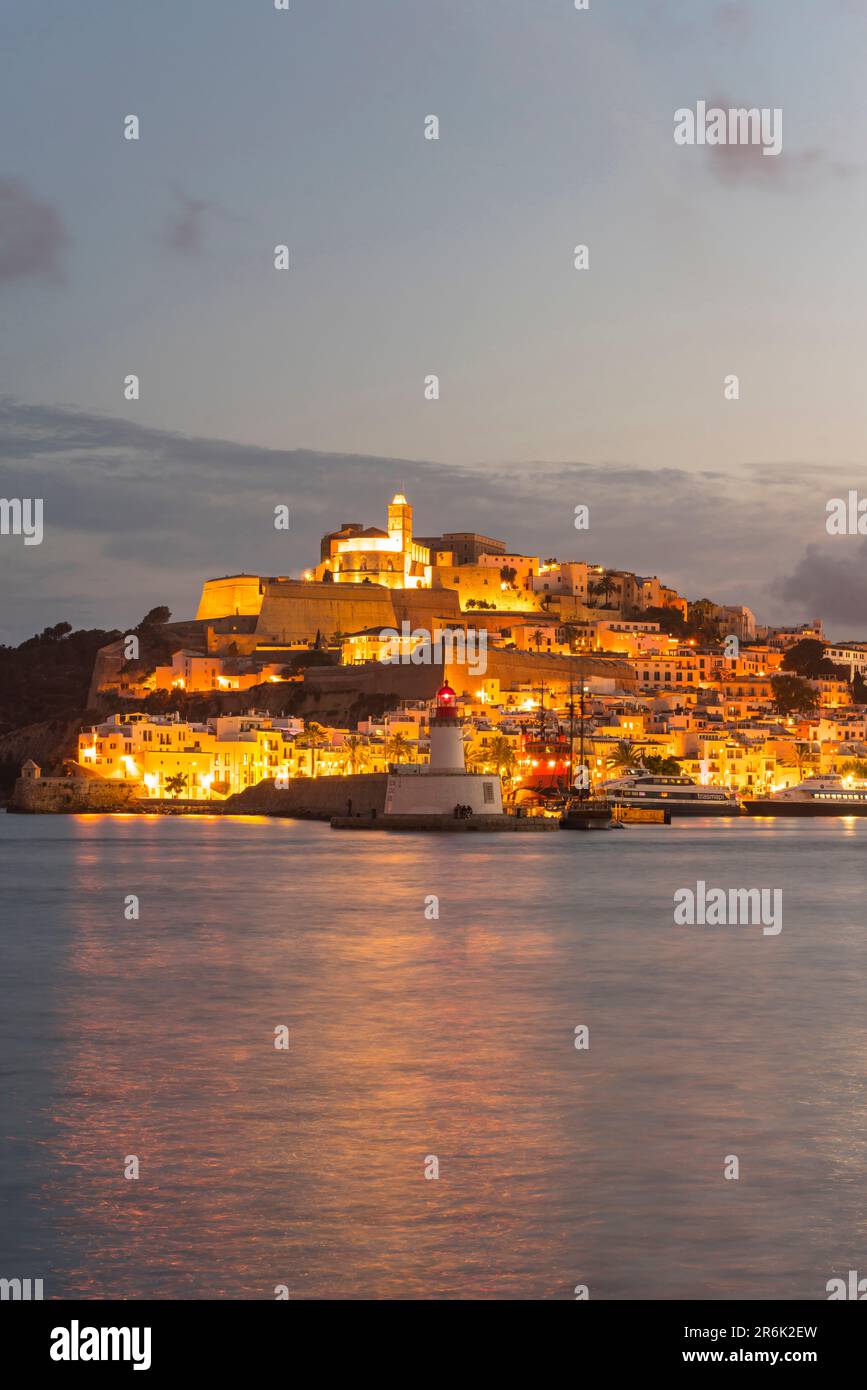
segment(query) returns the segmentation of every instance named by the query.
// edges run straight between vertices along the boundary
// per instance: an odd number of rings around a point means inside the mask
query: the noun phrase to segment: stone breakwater
[[[8,810],[13,812],[38,814],[133,813],[156,815],[191,815],[268,816],[329,821],[336,816],[382,814],[385,804],[387,773],[315,778],[296,778],[280,789],[271,781],[264,781],[222,801],[157,800],[144,797],[141,783],[105,781],[95,778],[18,778]]]
[[[315,778],[295,778],[279,789],[273,780],[262,782],[230,797],[220,804],[221,813],[228,815],[264,815],[329,820],[336,816],[370,817],[371,813],[383,814],[388,778],[386,772]]]
[[[94,779],[40,777],[36,779],[18,778],[8,808],[10,812],[29,814],[71,814],[121,812],[126,813],[143,811],[147,805],[141,801],[142,788],[139,783],[117,783]]]
[[[19,778],[8,809],[13,812],[35,814],[130,813],[153,815],[264,816],[339,822],[342,828],[440,829],[459,832],[496,829],[519,831],[539,830],[555,827],[557,823],[529,818],[478,816],[459,822],[449,816],[430,815],[386,817],[384,813],[388,775],[381,773],[295,779],[279,788],[273,780],[265,781],[220,801],[157,800],[143,796],[141,784],[78,778]]]

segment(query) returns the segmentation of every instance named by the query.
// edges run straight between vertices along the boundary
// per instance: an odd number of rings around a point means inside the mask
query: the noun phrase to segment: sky
[[[270,0],[0,0],[0,496],[44,498],[44,543],[0,535],[0,641],[18,641],[49,623],[126,628],[156,603],[191,617],[203,578],[238,571],[294,575],[319,558],[319,536],[347,519],[382,526],[389,495],[403,487],[414,506],[418,534],[475,528],[520,550],[654,573],[689,596],[750,605],[762,622],[800,622],[820,615],[834,637],[867,637],[867,537],[827,535],[826,502],[860,487],[865,496],[867,320],[863,247],[867,210],[866,0],[643,0],[592,0],[586,12],[569,0],[291,0],[285,13]],[[757,147],[676,146],[673,112],[698,102],[782,109],[783,153],[765,158]],[[290,532],[273,529],[275,505],[289,505]],[[274,270],[274,246],[289,245],[290,270]],[[576,505],[590,506],[590,530],[574,531]],[[140,400],[124,399],[124,377],[140,376]],[[140,140],[122,138],[126,115],[139,116]],[[575,245],[589,246],[589,269],[574,269]],[[425,117],[437,115],[440,140],[424,140]],[[440,399],[425,400],[425,377],[439,376]],[[738,375],[739,400],[724,398],[726,375]]]

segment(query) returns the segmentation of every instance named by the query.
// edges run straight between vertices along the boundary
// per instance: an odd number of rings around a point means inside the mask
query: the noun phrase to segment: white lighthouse
[[[458,716],[457,698],[454,691],[446,682],[437,693],[435,707],[429,721],[430,752],[429,763],[430,771],[458,772],[465,773],[465,761],[462,724]]]
[[[419,815],[454,816],[457,807],[467,808],[476,816],[503,817],[502,795],[499,774],[468,774],[465,765],[462,724],[455,691],[446,683],[438,690],[429,722],[430,758],[428,765],[400,765],[391,769],[387,785],[385,815]]]

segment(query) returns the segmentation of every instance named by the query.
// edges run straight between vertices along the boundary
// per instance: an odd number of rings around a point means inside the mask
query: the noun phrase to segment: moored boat
[[[607,800],[592,798],[582,799],[574,796],[569,802],[559,822],[561,830],[580,830],[613,829],[618,823],[613,819],[611,807]]]
[[[796,786],[783,789],[767,797],[746,799],[744,803],[746,811],[753,816],[867,816],[867,785],[846,780],[838,774],[817,775],[813,774]]]
[[[737,816],[742,812],[736,793],[723,788],[700,785],[687,775],[660,775],[639,768],[632,769],[621,777],[604,782],[601,790],[612,803],[628,807],[649,807],[668,811],[673,816],[697,816],[714,815]]]

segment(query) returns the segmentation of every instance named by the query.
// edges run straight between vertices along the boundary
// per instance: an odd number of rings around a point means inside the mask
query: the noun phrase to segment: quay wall
[[[315,778],[293,778],[284,789],[278,789],[273,780],[261,782],[216,804],[221,813],[227,815],[267,815],[330,820],[335,816],[346,816],[350,798],[352,802],[352,815],[360,814],[368,818],[372,811],[383,814],[388,776],[384,772]]]
[[[41,814],[125,812],[137,812],[145,809],[139,799],[144,791],[138,782],[113,782],[96,779],[61,778],[40,778],[33,779],[18,778],[8,809],[12,812]]]

